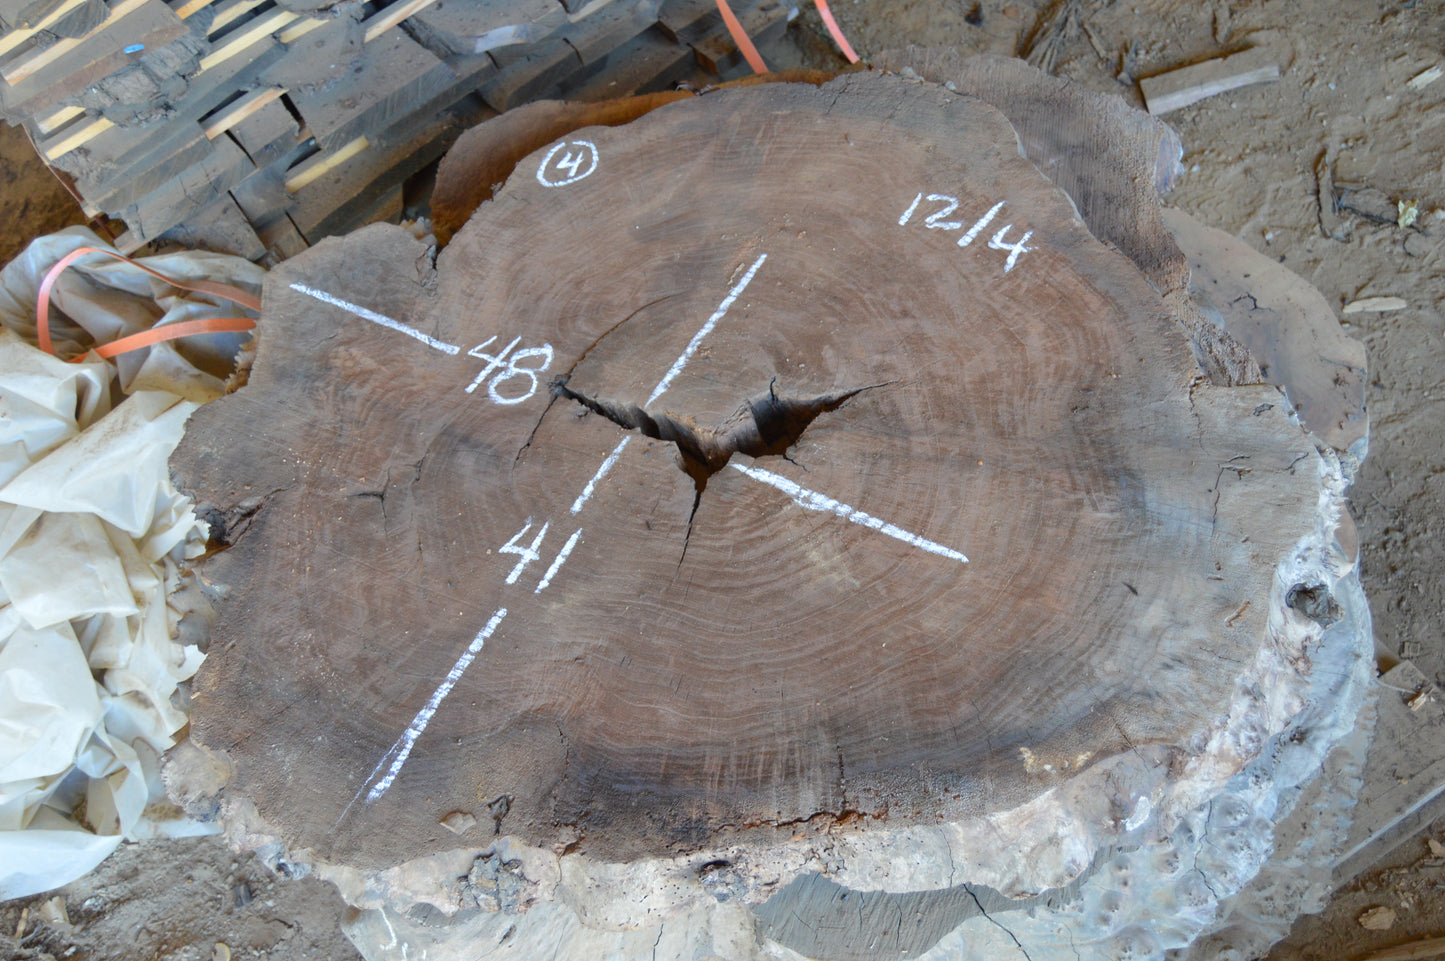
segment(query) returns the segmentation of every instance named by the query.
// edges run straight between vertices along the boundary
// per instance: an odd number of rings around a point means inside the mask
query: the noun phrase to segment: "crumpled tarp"
[[[236,312],[210,295],[177,290],[122,262],[90,254],[60,276],[52,296],[51,327],[58,358],[36,349],[35,297],[45,271],[77,246],[109,247],[85,227],[37,239],[0,274],[0,900],[47,891],[87,873],[125,839],[210,832],[165,802],[157,762],[188,722],[181,687],[197,670],[204,654],[176,640],[183,613],[167,601],[181,582],[184,561],[204,551],[207,532],[169,480],[167,461],[192,410],[221,393],[246,334],[210,334],[156,345],[106,361],[90,355],[76,364],[64,361],[92,347],[158,325]],[[147,258],[144,263],[177,280],[211,279],[258,292],[265,272],[244,259],[198,251]]]

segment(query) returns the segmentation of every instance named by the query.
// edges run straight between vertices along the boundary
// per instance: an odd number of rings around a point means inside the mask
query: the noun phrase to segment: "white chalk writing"
[[[363,319],[413,338],[431,347],[452,355],[458,354],[462,348],[434,338],[415,328],[386,316],[349,302],[323,291],[298,283],[289,284],[291,289],[321,301],[345,310]]]
[[[582,534],[582,529],[578,528],[568,539],[547,570],[533,593],[539,594],[546,589],[567,559]]]
[[[958,209],[960,202],[956,197],[940,194],[924,194],[919,192],[898,220],[899,226],[906,226],[923,202],[942,205],[925,217],[923,223],[926,228],[948,231],[962,229],[964,221],[942,220]],[[1004,267],[1004,273],[1009,273],[1016,265],[1022,255],[1035,249],[1026,243],[1033,234],[1032,230],[1024,231],[1018,242],[1008,243],[1005,238],[1014,225],[1009,223],[994,235],[987,246],[992,249],[1008,252]],[[967,248],[994,219],[1005,205],[1005,201],[998,201],[981,216],[962,234],[957,242],[958,247]]]
[[[455,663],[441,684],[437,688],[392,749],[395,756],[385,775],[373,785],[367,796],[367,802],[374,802],[386,793],[407,760],[416,741],[425,730],[443,700],[451,691],[507,613],[506,608],[499,608],[477,634]]]
[[[598,166],[598,150],[591,141],[577,140],[558,143],[546,154],[536,173],[537,180],[544,186],[557,187],[572,184],[592,174]]]
[[[528,547],[521,547],[518,542],[529,532],[533,524],[532,518],[528,517],[523,529],[509,539],[502,547],[498,548],[498,553],[519,555],[520,559],[506,578],[505,583],[510,585],[516,582],[527,565],[540,557],[539,548],[549,526],[545,521],[541,529]]]
[[[773,487],[789,496],[799,506],[809,510],[831,513],[845,520],[879,532],[925,551],[967,564],[968,558],[958,551],[903,529],[820,493],[809,490],[782,476],[763,469],[734,463],[729,465],[747,476]]]
[[[552,345],[544,343],[541,347],[522,349],[508,356],[521,339],[519,335],[496,355],[485,353],[484,349],[497,339],[496,335],[467,351],[468,355],[489,362],[465,389],[468,394],[475,391],[478,386],[492,378],[487,385],[488,396],[496,403],[506,405],[519,404],[530,398],[536,391],[539,383],[538,374],[547,371],[554,357]],[[498,388],[503,384],[517,378],[525,378],[527,382],[526,390],[514,396],[505,396]],[[535,366],[518,366],[519,361],[540,357]]]

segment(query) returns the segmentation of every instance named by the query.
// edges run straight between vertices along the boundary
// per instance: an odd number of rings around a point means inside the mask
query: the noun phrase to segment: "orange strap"
[[[121,338],[108,344],[93,348],[94,353],[103,358],[109,358],[168,340],[204,333],[241,332],[253,329],[257,326],[255,319],[243,317],[222,317],[184,321],[153,328],[139,333]],[[83,359],[83,355],[72,360],[78,361]]]
[[[63,257],[47,271],[38,290],[36,311],[38,347],[49,354],[55,354],[49,328],[49,309],[53,287],[61,273],[82,256],[91,253],[99,253],[128,263],[171,286],[196,292],[207,293],[232,301],[243,308],[259,312],[261,306],[259,298],[237,287],[210,281],[178,281],[126,256],[103,248],[80,247]],[[236,332],[252,329],[257,325],[254,319],[241,317],[222,317],[186,321],[167,325],[122,338],[110,344],[95,348],[97,355],[107,358],[172,339],[201,333]]]
[[[716,0],[717,6],[731,37],[753,71],[759,74],[767,73],[768,69],[753,43],[730,7],[726,0]]]
[[[828,6],[826,0],[814,0],[815,5],[824,24],[834,41],[850,64],[858,62],[859,58],[843,34]]]

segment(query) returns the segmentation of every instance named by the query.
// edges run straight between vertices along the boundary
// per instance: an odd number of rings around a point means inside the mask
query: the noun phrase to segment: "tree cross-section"
[[[1316,442],[1260,391],[1214,387],[1199,376],[1184,329],[1136,266],[1091,236],[1069,200],[1022,157],[1009,122],[983,102],[898,77],[853,75],[821,87],[779,84],[716,93],[661,108],[624,127],[579,129],[527,158],[435,261],[402,229],[378,226],[320,245],[273,270],[266,291],[262,343],[248,387],[197,412],[173,466],[229,543],[204,572],[230,592],[196,691],[192,736],[233,760],[233,784],[286,839],[332,859],[375,868],[450,846],[437,822],[453,811],[474,812],[491,831],[619,859],[840,825],[935,823],[1013,807],[1108,757],[1149,746],[1196,755],[1225,712],[1238,678],[1268,639],[1275,568],[1316,525]]]

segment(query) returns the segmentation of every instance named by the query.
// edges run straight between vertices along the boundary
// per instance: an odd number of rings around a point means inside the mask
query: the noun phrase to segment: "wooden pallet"
[[[401,185],[440,155],[466,127],[531,100],[560,97],[593,100],[659,90],[683,80],[704,85],[748,72],[711,0],[477,0],[455,4],[424,0],[375,0],[361,7],[338,7],[306,14],[269,0],[59,0],[37,19],[35,3],[0,0],[0,116],[27,129],[43,159],[71,179],[88,215],[118,218],[128,228],[117,244],[128,251],[159,241],[223,250],[271,263],[328,236],[400,214]],[[733,0],[739,16],[755,38],[779,37],[796,10],[787,0]]]

